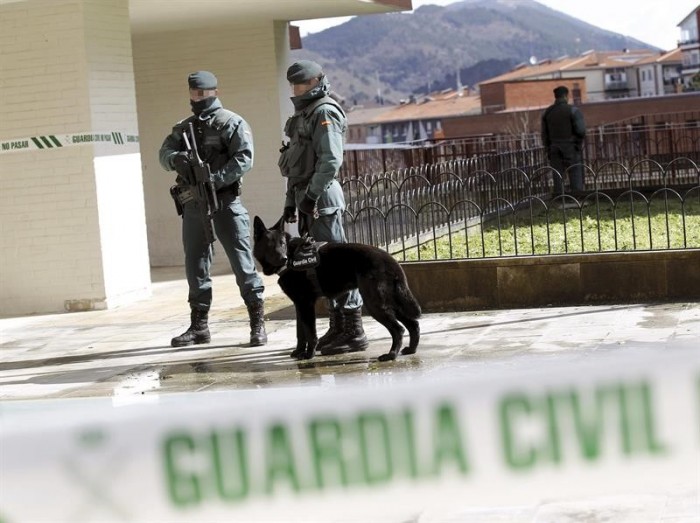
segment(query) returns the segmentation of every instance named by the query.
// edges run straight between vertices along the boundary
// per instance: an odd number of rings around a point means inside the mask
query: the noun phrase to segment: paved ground
[[[427,375],[471,376],[492,368],[524,369],[536,366],[540,360],[589,361],[601,353],[621,349],[654,351],[687,350],[688,361],[697,361],[700,336],[700,303],[647,304],[428,314],[422,319],[422,337],[418,354],[380,365],[375,359],[389,348],[388,332],[368,317],[365,321],[370,347],[366,352],[336,357],[319,357],[309,362],[294,362],[288,355],[294,341],[294,323],[289,301],[280,292],[273,279],[266,279],[269,341],[266,347],[248,348],[248,318],[230,274],[214,277],[215,306],[211,313],[212,344],[195,348],[171,348],[168,341],[187,326],[186,283],[180,279],[180,270],[154,270],[153,298],[116,310],[0,319],[1,346],[0,363],[0,411],[16,404],[9,400],[110,397],[115,405],[166,393],[299,386],[340,387],[345,383],[389,384]],[[491,508],[465,513],[460,521],[546,522],[579,521],[654,521],[678,523],[700,522],[700,503],[697,484],[637,497],[594,499],[581,503],[536,503],[531,506]],[[319,331],[325,330],[325,320],[320,320]]]

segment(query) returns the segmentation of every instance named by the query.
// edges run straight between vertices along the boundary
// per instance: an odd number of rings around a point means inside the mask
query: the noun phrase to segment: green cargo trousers
[[[252,253],[250,234],[250,221],[248,213],[239,198],[232,195],[222,199],[220,210],[213,215],[213,225],[215,233],[228,258],[242,297],[246,305],[263,299],[264,284],[256,269]],[[185,254],[185,267],[189,290],[188,299],[191,308],[208,311],[212,302],[212,283],[210,273],[213,256],[212,246],[206,243],[201,217],[195,202],[190,202],[184,205],[182,235]]]

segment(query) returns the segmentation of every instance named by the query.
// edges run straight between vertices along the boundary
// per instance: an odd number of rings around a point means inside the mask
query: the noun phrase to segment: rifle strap
[[[301,111],[304,119],[308,119],[313,113],[316,109],[322,105],[328,104],[333,105],[345,118],[346,116],[345,112],[338,102],[331,97],[327,95],[322,97],[315,100]]]

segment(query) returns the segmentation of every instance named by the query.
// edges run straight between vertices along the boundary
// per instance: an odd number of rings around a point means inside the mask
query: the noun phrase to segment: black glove
[[[192,170],[188,154],[183,151],[177,153],[173,156],[171,160],[171,164],[174,170],[178,173],[178,177],[187,180],[191,179]]]
[[[296,212],[296,208],[292,206],[288,206],[284,208],[283,215],[283,221],[287,223],[295,223],[297,220]]]
[[[316,205],[316,201],[311,198],[305,192],[303,199],[298,205],[299,211],[305,214],[309,215],[313,215],[315,210]]]

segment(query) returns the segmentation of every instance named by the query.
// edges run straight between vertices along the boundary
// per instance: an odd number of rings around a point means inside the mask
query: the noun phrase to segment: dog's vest
[[[316,268],[320,263],[320,256],[318,252],[321,247],[328,242],[316,242],[310,236],[305,235],[297,246],[288,258],[287,265],[288,268],[295,271],[305,271],[307,277],[311,282],[315,291],[319,294],[323,295],[316,273]]]

